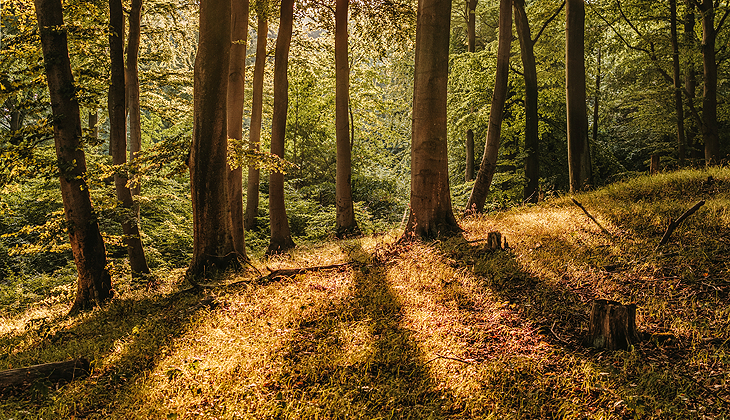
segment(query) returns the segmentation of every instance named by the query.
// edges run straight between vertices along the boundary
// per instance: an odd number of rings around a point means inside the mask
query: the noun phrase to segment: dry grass
[[[0,312],[0,369],[83,356],[93,359],[93,375],[55,390],[39,387],[0,401],[0,418],[338,419],[579,418],[724,418],[730,407],[727,343],[730,338],[728,251],[730,244],[730,170],[690,171],[643,178],[577,197],[611,234],[606,235],[565,197],[504,213],[463,220],[464,236],[434,242],[395,245],[397,234],[326,243],[265,263],[272,268],[355,262],[347,268],[309,273],[269,284],[250,283],[198,293],[184,292],[179,273],[173,273],[153,292],[129,285],[108,307],[73,318],[64,317],[71,296],[46,300],[25,310]],[[638,303],[638,326],[648,339],[629,351],[606,352],[582,347],[591,299],[606,298]],[[681,226],[663,252],[653,251],[666,225],[700,198],[708,204]],[[491,230],[502,231],[512,248],[505,251],[487,251],[480,241]],[[250,272],[224,281],[256,277]]]

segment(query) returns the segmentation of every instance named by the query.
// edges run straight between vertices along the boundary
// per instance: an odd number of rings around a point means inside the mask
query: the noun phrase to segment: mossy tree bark
[[[411,180],[410,213],[403,238],[408,239],[415,237],[432,238],[442,235],[453,234],[461,230],[456,221],[452,209],[448,174],[446,110],[451,0],[420,0],[418,7],[415,60],[411,159]]]
[[[67,46],[67,34],[63,21],[62,5],[60,0],[36,0],[35,5],[52,108],[54,139],[60,174],[59,178],[66,222],[75,263],[78,271],[77,294],[70,313],[74,313],[106,302],[112,295],[111,277],[106,267],[107,263],[104,243],[91,204],[88,187],[85,180],[86,172],[85,156],[81,144],[81,127],[80,114]]]

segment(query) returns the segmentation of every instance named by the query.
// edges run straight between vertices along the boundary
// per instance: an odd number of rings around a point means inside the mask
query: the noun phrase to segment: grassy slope
[[[576,197],[612,234],[606,235],[564,196],[540,205],[462,221],[464,238],[396,246],[392,235],[326,243],[314,248],[297,250],[290,258],[266,262],[271,268],[354,262],[352,268],[308,274],[270,284],[245,284],[201,294],[181,292],[180,273],[171,273],[153,293],[129,286],[106,308],[73,318],[63,316],[70,302],[57,296],[22,310],[0,313],[0,369],[83,356],[93,359],[93,375],[53,391],[38,385],[22,396],[0,399],[0,418],[223,418],[314,418],[699,418],[721,418],[730,408],[727,342],[730,338],[730,274],[728,270],[730,239],[730,170],[679,172],[637,179]],[[638,303],[638,328],[653,338],[629,351],[605,352],[582,347],[591,299],[605,298]],[[701,198],[708,203],[684,223],[661,253],[653,251],[668,223]],[[512,247],[507,251],[489,252],[480,241],[491,229],[503,232]]]

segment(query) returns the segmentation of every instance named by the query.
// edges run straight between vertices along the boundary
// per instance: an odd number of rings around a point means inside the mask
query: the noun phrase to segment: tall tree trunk
[[[686,3],[686,13],[684,21],[684,40],[687,59],[685,71],[685,89],[687,96],[687,101],[691,103],[695,101],[697,85],[695,63],[693,57],[696,46],[695,25],[695,18],[693,2],[689,0]],[[686,140],[687,146],[691,148],[691,155],[693,159],[701,159],[705,155],[695,143],[697,140],[697,125],[702,125],[702,121],[697,121],[696,124],[691,124],[687,127]]]
[[[245,93],[245,64],[248,41],[249,0],[231,0],[232,19],[231,26],[231,43],[228,83],[228,113],[227,130],[229,139],[242,140],[243,109]],[[228,191],[229,209],[234,247],[237,253],[242,257],[246,257],[244,230],[243,202],[242,191],[243,187],[242,172],[242,166],[235,168],[228,167]]]
[[[720,151],[719,144],[717,116],[717,65],[715,55],[715,45],[716,33],[714,25],[714,5],[712,0],[703,0],[700,4],[700,10],[702,13],[702,19],[703,37],[702,46],[704,81],[703,100],[703,137],[705,145],[705,159],[706,165],[713,165],[718,163]]]
[[[592,138],[593,142],[597,141],[598,132],[599,124],[599,108],[600,98],[601,76],[601,50],[599,46],[597,54],[595,89],[594,105],[593,110],[593,115]]]
[[[137,220],[137,210],[128,183],[127,171],[125,165],[127,161],[126,152],[127,151],[125,105],[125,77],[123,36],[124,30],[124,20],[122,0],[110,0],[110,32],[109,37],[110,49],[111,81],[108,98],[110,133],[110,146],[112,150],[112,163],[118,167],[114,177],[117,199],[121,203],[124,213],[121,224],[123,232],[124,241],[126,245],[133,277],[143,276],[150,273],[142,245]]]
[[[140,91],[138,71],[138,63],[139,49],[141,34],[141,18],[142,0],[131,0],[131,5],[129,15],[129,28],[127,48],[127,56],[125,72],[126,92],[127,108],[129,115],[130,142],[129,159],[130,166],[135,173],[135,180],[134,185],[130,187],[132,195],[140,195],[140,180],[138,175],[136,175],[138,165],[136,163],[138,153],[141,151],[141,124],[140,101]],[[135,213],[139,213],[138,205],[135,204]]]
[[[567,0],[566,5],[566,92],[568,159],[570,191],[575,192],[582,190],[592,182],[592,172],[588,138],[585,81],[584,42],[584,31],[585,13],[583,0]]]
[[[94,111],[89,111],[88,116],[88,127],[91,131],[91,135],[93,139],[98,139],[99,135],[98,120],[98,113],[95,109]]]
[[[279,32],[277,37],[275,57],[274,80],[274,98],[271,141],[271,153],[283,158],[285,149],[285,136],[288,101],[288,79],[287,74],[289,49],[292,35],[293,15],[293,0],[282,0],[281,6]],[[285,207],[284,186],[284,175],[279,172],[271,171],[269,185],[269,202],[271,234],[269,247],[266,251],[267,255],[283,252],[295,246],[291,236]]]
[[[684,117],[682,83],[680,79],[680,63],[679,48],[677,26],[677,7],[676,0],[670,0],[670,27],[673,56],[673,73],[674,89],[675,111],[677,120],[678,162],[680,166],[684,165],[686,155],[685,148],[686,143],[685,138]]]
[[[339,238],[360,233],[355,218],[352,198],[351,179],[351,148],[348,116],[349,94],[348,11],[349,0],[336,0],[335,21],[336,102],[336,147],[337,151],[336,170],[336,233]]]
[[[199,41],[194,70],[194,125],[190,161],[190,168],[194,239],[192,260],[188,272],[188,279],[239,265],[238,254],[234,246],[228,209],[227,170],[227,118],[226,101],[221,99],[227,97],[231,36],[231,0],[201,0],[199,18],[200,25]]]
[[[500,0],[499,25],[499,34],[494,93],[492,97],[485,150],[473,188],[467,204],[467,212],[482,213],[487,194],[488,194],[496,167],[497,160],[500,143],[501,129],[508,86],[509,61],[512,36],[512,17],[511,0]]]
[[[104,303],[112,297],[111,277],[107,269],[105,248],[91,204],[88,187],[85,181],[86,169],[85,157],[81,143],[81,131],[80,113],[75,91],[74,79],[71,70],[67,44],[67,31],[63,22],[62,5],[60,0],[36,0],[35,5],[52,107],[55,147],[60,173],[60,183],[65,216],[68,227],[69,237],[78,274],[77,291],[76,298],[70,312],[74,313]]]
[[[249,150],[258,151],[260,147],[260,139],[262,119],[264,74],[266,59],[266,52],[268,33],[268,25],[267,18],[262,6],[257,11],[257,45],[253,81],[253,95],[249,139]],[[247,203],[245,219],[245,229],[252,229],[256,227],[256,217],[258,216],[260,172],[258,168],[254,165],[250,165],[248,169],[247,192]]]
[[[475,34],[476,12],[477,0],[466,0],[467,14],[466,20],[467,26],[467,51],[471,53],[475,52]],[[475,162],[474,151],[474,134],[472,129],[468,129],[466,133],[466,161],[465,180],[468,182],[474,179]],[[473,113],[473,106],[470,106],[470,112]]]
[[[403,238],[409,239],[414,237],[429,238],[457,233],[461,230],[454,217],[451,202],[448,172],[447,137],[447,87],[451,0],[420,0],[418,6],[415,54],[414,87],[412,132],[410,213]]]
[[[524,0],[514,0],[515,24],[520,44],[521,57],[523,65],[525,88],[525,174],[527,181],[524,190],[524,201],[536,203],[539,197],[539,143],[538,120],[538,90],[536,66],[534,52],[534,42],[531,37],[529,22],[525,10]]]

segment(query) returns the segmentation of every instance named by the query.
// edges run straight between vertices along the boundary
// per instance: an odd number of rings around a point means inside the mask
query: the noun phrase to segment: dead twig
[[[584,207],[583,205],[574,198],[571,198],[572,202],[577,206],[606,234],[610,235],[610,232],[601,225]]]
[[[472,359],[462,359],[457,357],[449,356],[442,355],[437,353],[436,355],[437,356],[432,359],[426,362],[426,364],[428,364],[436,360],[441,359],[445,359],[455,361],[466,364],[472,364],[476,362],[476,360]]]
[[[702,200],[689,209],[678,218],[674,221],[670,222],[668,227],[662,238],[656,248],[655,251],[667,243],[671,235],[678,226],[687,218],[693,214],[701,207],[705,204],[705,200]]]

